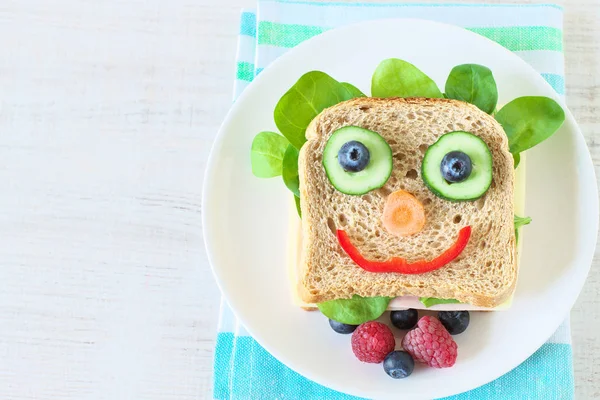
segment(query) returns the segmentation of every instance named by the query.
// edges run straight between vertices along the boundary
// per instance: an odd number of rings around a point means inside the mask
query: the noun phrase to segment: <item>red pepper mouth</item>
[[[421,260],[411,263],[405,259],[400,257],[394,257],[385,261],[375,261],[367,260],[351,242],[347,234],[344,230],[337,230],[337,236],[339,244],[349,257],[359,266],[363,269],[369,272],[382,272],[387,273],[391,272],[405,274],[419,274],[433,271],[441,268],[455,259],[459,256],[468,244],[471,234],[471,226],[465,226],[459,232],[457,240],[445,251],[431,261]]]

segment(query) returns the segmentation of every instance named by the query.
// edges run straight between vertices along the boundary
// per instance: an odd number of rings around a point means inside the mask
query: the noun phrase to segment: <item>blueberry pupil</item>
[[[443,157],[440,167],[443,178],[449,183],[457,183],[466,180],[470,175],[472,171],[472,162],[470,158],[466,153],[459,151],[451,151]]]
[[[369,163],[370,159],[370,154],[368,148],[363,143],[353,140],[343,144],[338,153],[338,162],[343,169],[348,172],[359,172],[365,169]]]

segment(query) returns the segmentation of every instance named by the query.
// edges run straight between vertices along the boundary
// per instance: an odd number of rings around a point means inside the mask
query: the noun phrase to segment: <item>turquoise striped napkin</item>
[[[562,44],[562,8],[552,5],[421,4],[415,3],[396,4],[303,2],[290,1],[259,1],[257,10],[247,10],[242,13],[237,59],[237,77],[234,90],[234,97],[238,96],[257,74],[279,56],[298,44],[329,29],[360,21],[382,18],[423,18],[457,25],[492,39],[519,55],[537,70],[559,94],[564,95],[564,60]],[[326,388],[301,376],[278,361],[259,345],[238,322],[226,302],[222,299],[219,329],[216,342],[214,365],[214,399],[256,400],[273,399],[319,400],[324,399],[359,399]],[[497,380],[469,392],[448,398],[453,400],[484,399],[533,399],[548,400],[573,398],[573,380],[572,355],[569,323],[568,318],[550,339],[532,356],[521,365]]]

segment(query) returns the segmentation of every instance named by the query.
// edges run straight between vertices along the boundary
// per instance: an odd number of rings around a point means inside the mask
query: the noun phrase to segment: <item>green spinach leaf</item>
[[[460,303],[460,301],[453,299],[443,299],[427,297],[420,297],[419,299],[422,304],[426,307],[428,308],[435,305],[440,304],[451,304]]]
[[[301,208],[300,203],[300,197],[296,196],[294,196],[295,203],[297,211],[299,217],[302,218]]]
[[[515,153],[517,154],[513,154],[514,164],[514,168],[516,169],[520,163],[520,158],[521,160],[520,153]]]
[[[386,297],[375,297],[365,298],[355,295],[350,299],[341,299],[324,302],[317,305],[320,311],[329,318],[345,324],[358,325],[368,321],[375,320],[385,312],[389,303],[392,298]]]
[[[253,140],[251,148],[251,161],[252,171],[254,175],[260,178],[268,178],[277,176],[282,174],[282,166],[284,155],[289,144],[288,140],[282,136],[273,132],[266,131],[258,133]]]
[[[412,64],[400,59],[391,58],[383,61],[379,64],[372,77],[371,86],[371,92],[373,97],[417,97],[440,98],[444,97],[434,81]]]
[[[366,97],[366,95],[356,87],[353,85],[349,83],[345,82],[341,82],[341,86],[342,85],[352,94],[353,98],[364,97]]]
[[[528,225],[533,220],[529,217],[520,217],[516,215],[514,215],[514,223],[515,235],[517,243],[518,243],[519,239],[519,228],[520,228],[525,225]]]
[[[501,124],[507,135],[509,140],[509,146],[511,153],[516,154],[535,146],[548,138],[558,130],[565,120],[565,113],[558,103],[552,99],[546,97],[532,96],[526,96],[517,98],[508,103],[498,111],[495,115],[496,120]]]
[[[473,104],[486,113],[491,114],[494,112],[498,98],[498,93],[496,83],[491,70],[484,66],[476,64],[465,64],[456,66],[452,69],[447,79],[445,86],[445,91],[447,96],[452,99],[461,100]]]
[[[303,75],[282,97],[277,104],[274,113],[274,119],[278,128],[294,147],[300,149],[306,140],[305,131],[312,119],[324,109],[354,97],[352,93],[342,84],[323,72],[317,71],[312,71]]]
[[[295,147],[290,144],[287,148],[284,155],[283,159],[282,168],[282,177],[285,184],[288,189],[296,196],[300,196],[299,187],[298,160],[299,155],[299,151]]]

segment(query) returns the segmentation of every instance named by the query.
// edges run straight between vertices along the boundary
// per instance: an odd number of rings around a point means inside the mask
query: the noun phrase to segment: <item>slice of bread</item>
[[[358,295],[365,297],[382,296],[394,297],[408,295],[423,297],[451,298],[480,307],[495,307],[510,297],[516,284],[517,272],[515,237],[513,223],[514,210],[513,199],[514,181],[513,160],[504,131],[492,117],[470,104],[456,100],[413,98],[356,98],[326,109],[312,121],[306,132],[307,141],[300,153],[299,166],[303,238],[300,265],[299,296],[305,303],[315,303]],[[493,183],[483,197],[475,201],[451,202],[435,196],[425,185],[421,177],[421,163],[425,150],[442,135],[454,130],[465,130],[482,138],[491,150],[493,158]],[[345,195],[335,189],[328,180],[322,162],[323,148],[334,130],[350,125],[359,126],[379,133],[393,149],[393,173],[383,187],[362,196]],[[367,259],[379,261],[401,256],[410,262],[433,259],[454,243],[461,228],[468,225],[472,226],[472,235],[466,248],[456,260],[433,272],[413,275],[366,272],[352,261],[339,246],[335,233],[336,229],[345,229],[353,243]],[[387,194],[400,189],[409,191],[424,205],[427,222],[421,233],[406,237],[391,236],[382,226],[381,215]]]

